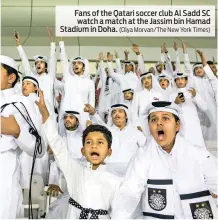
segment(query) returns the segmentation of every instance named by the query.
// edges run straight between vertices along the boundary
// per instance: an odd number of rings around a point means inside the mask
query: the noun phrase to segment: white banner
[[[127,36],[144,37],[142,36],[152,37],[150,36],[158,37],[162,36],[167,37],[177,37],[181,36],[190,37],[215,37],[215,6],[124,6],[56,6],[56,36],[94,36],[98,37],[102,36],[120,37]]]

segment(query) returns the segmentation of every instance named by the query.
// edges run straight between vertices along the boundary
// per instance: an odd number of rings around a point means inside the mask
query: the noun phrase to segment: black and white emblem
[[[191,212],[192,212],[193,219],[213,219],[213,215],[209,201],[204,201],[202,202],[194,203],[190,203]]]
[[[149,205],[152,209],[157,211],[161,211],[165,208],[167,204],[166,197],[166,189],[160,189],[152,188],[148,188],[148,201]]]

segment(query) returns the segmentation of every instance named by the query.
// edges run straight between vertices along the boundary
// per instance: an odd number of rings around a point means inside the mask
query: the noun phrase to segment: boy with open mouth
[[[154,218],[159,219],[216,219],[216,205],[214,200],[217,196],[217,159],[209,153],[206,149],[197,147],[187,141],[178,133],[182,124],[180,126],[180,110],[179,106],[173,103],[160,101],[149,104],[145,112],[146,117],[148,121],[151,134],[151,139],[146,144],[144,148],[140,148],[135,156],[129,165],[124,181],[115,197],[112,209],[111,218],[116,218],[123,219],[132,218],[137,207],[142,198],[141,214],[146,219]]]
[[[66,179],[70,197],[69,202],[72,206],[69,207],[67,218],[76,219],[85,219],[92,218],[90,219],[103,218],[110,218],[110,212],[114,195],[119,187],[120,185],[120,178],[108,172],[104,162],[105,158],[111,155],[112,151],[111,149],[112,139],[111,132],[103,126],[97,125],[91,125],[83,132],[82,143],[83,141],[83,146],[81,150],[82,154],[86,157],[88,163],[82,163],[70,156],[65,143],[58,133],[56,126],[55,118],[51,115],[49,113],[44,102],[43,92],[39,89],[40,98],[39,102],[36,102],[43,118],[43,126],[49,145],[50,145],[62,171]]]

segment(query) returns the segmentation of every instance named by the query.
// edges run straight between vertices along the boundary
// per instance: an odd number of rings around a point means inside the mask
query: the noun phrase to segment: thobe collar
[[[48,74],[45,72],[40,74],[37,73],[38,77],[45,76]]]
[[[126,125],[121,131],[119,127],[118,127],[114,124],[113,123],[112,127],[114,130],[122,132],[123,131],[127,128],[127,123]]]
[[[131,71],[129,72],[125,72],[125,75],[129,74],[127,75],[132,74],[133,74],[135,73]]]
[[[66,129],[66,132],[67,136],[76,136],[79,132],[78,133],[78,128],[75,130],[71,131]]]
[[[13,96],[15,93],[15,89],[14,88],[10,88],[10,89],[1,90],[1,100],[0,104],[2,105],[6,103],[3,103],[8,101],[6,100],[9,100],[11,96]]]
[[[152,87],[150,90],[149,90],[145,88],[142,90],[148,92],[153,92],[154,91]]]
[[[86,166],[87,168],[94,172],[95,171],[99,172],[100,171],[105,171],[107,168],[106,164],[100,164],[98,168],[96,170],[92,170],[92,164],[91,163],[87,161]]]

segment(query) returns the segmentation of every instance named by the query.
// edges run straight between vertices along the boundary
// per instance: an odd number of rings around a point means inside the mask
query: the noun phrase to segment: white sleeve
[[[89,103],[94,109],[95,107],[95,85],[93,81],[90,81],[89,90]]]
[[[207,111],[207,104],[201,97],[199,93],[196,93],[196,95],[193,99],[193,102],[203,111]]]
[[[150,153],[147,153],[145,148],[139,148],[136,154],[132,159],[128,167],[126,175],[122,184],[119,190],[115,196],[112,206],[112,210],[111,217],[113,219],[128,219],[132,218],[140,200],[142,193],[144,192],[147,181],[147,172],[149,165],[150,161],[149,156],[150,158]]]
[[[204,65],[204,70],[206,74],[209,79],[211,85],[214,92],[215,98],[217,95],[217,79],[215,75],[213,73],[208,64],[205,66]]]
[[[110,129],[107,125],[96,112],[94,115],[90,115],[90,117],[91,121],[95,123],[106,127],[110,130]]]
[[[176,53],[176,72],[180,72],[181,71],[180,62],[179,52],[177,50]]]
[[[49,180],[49,184],[59,185],[60,175],[61,172],[58,166],[57,165],[56,161],[55,161],[51,163],[50,168]]]
[[[165,61],[165,53],[161,53],[160,58],[161,62],[164,63]]]
[[[118,83],[121,89],[121,90],[125,90],[124,89],[129,87],[129,85],[125,78],[126,77],[122,74],[116,73],[114,73],[111,62],[107,62],[108,66],[108,68],[109,74],[114,81]]]
[[[135,97],[134,96],[133,107],[133,116],[132,114],[133,123],[136,127],[138,126],[142,126],[141,125],[139,118],[139,99],[140,95],[138,94],[141,94],[136,92],[134,95]]]
[[[63,76],[63,80],[68,76],[66,75],[70,75],[69,70],[69,64],[68,59],[65,48],[64,41],[60,41],[59,43],[60,51],[60,59],[62,68]]]
[[[49,65],[48,63],[49,71],[49,76],[50,76],[55,79],[56,79],[56,68],[57,64],[56,53],[56,47],[55,42],[51,42],[50,50]]]
[[[202,163],[202,167],[205,181],[205,183],[207,186],[208,190],[217,195],[218,195],[218,184],[217,186],[218,175],[217,171],[218,167],[217,158],[213,156],[213,155],[208,152],[210,151],[205,150],[204,156],[201,162]]]
[[[62,137],[58,134],[57,125],[54,115],[50,116],[49,117],[43,125],[43,128],[47,138],[49,145],[50,146],[59,165],[61,170],[62,171],[67,182],[68,188],[69,193],[72,194],[72,191],[77,183],[77,181],[75,181],[76,174],[80,175],[79,174],[81,170],[81,167],[77,160],[73,159],[70,155],[68,151],[67,146]]]
[[[148,69],[144,63],[144,60],[141,54],[137,56],[138,60],[138,67],[141,73],[142,74],[148,72]]]
[[[29,132],[30,130],[30,126],[19,112],[18,112],[14,114],[14,116],[20,128],[20,132],[19,137],[15,140],[20,149],[28,154],[29,155],[33,157],[36,144],[36,137]],[[44,153],[45,153],[46,147],[45,139],[42,134],[41,129],[41,122],[37,117],[34,107],[31,105],[35,105],[35,103],[30,102],[29,103],[27,99],[22,101],[26,104],[23,106],[25,106],[31,119],[41,138],[41,142],[42,152],[37,153],[36,157],[39,158],[43,157]],[[26,119],[27,115],[22,105],[18,104],[17,105],[17,109],[18,107]]]
[[[119,58],[118,58],[114,61],[116,61],[116,72],[120,72],[123,71],[121,67],[121,63]]]
[[[166,57],[166,72],[172,76],[173,74],[173,69],[170,56],[167,52]]]
[[[17,47],[20,58],[21,58],[23,70],[24,70],[23,77],[26,76],[34,76],[34,75],[30,66],[29,61],[23,48],[20,44],[18,47]]]
[[[187,75],[192,75],[193,74],[192,71],[192,66],[191,66],[188,53],[185,53],[184,56],[184,61],[185,73],[189,74]]]
[[[146,143],[146,138],[142,132],[137,130],[137,143],[139,147],[144,147]]]

